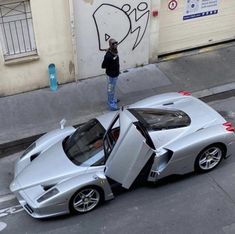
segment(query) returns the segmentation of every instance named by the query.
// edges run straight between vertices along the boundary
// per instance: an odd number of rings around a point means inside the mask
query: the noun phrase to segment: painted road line
[[[11,200],[15,199],[15,195],[13,194],[8,194],[10,195],[1,196],[0,199],[0,203],[1,203]]]
[[[24,210],[21,205],[18,205],[14,206],[6,208],[0,210],[0,217],[4,217],[10,215],[10,214],[14,214],[20,212]]]
[[[0,231],[1,231],[7,227],[7,224],[3,222],[0,222]]]

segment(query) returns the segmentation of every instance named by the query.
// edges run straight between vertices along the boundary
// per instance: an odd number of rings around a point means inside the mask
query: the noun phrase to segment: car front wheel
[[[72,211],[76,213],[85,213],[95,209],[100,202],[102,198],[102,195],[98,188],[92,187],[87,187],[80,190],[76,193],[74,195],[71,200],[70,205]]]
[[[224,156],[224,150],[222,146],[218,145],[213,145],[209,146],[200,152],[195,162],[195,169],[200,172],[206,172],[212,170],[219,165],[219,164]]]

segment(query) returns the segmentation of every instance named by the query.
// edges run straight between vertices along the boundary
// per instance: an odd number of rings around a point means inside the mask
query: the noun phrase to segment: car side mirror
[[[60,122],[60,128],[63,129],[64,129],[65,123],[67,122],[66,119],[63,118]]]

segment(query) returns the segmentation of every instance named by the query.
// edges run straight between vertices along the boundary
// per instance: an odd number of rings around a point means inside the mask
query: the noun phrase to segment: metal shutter
[[[183,20],[183,16],[185,15],[185,10],[186,4],[191,1],[197,2],[206,1],[208,0],[179,0],[173,1],[178,3],[176,8],[172,10],[169,9],[170,0],[161,0],[161,8],[159,16],[159,22],[160,26],[159,35],[158,55],[194,48],[224,41],[234,39],[235,37],[235,0],[218,0],[218,6],[217,4],[218,13],[214,14],[191,19]]]

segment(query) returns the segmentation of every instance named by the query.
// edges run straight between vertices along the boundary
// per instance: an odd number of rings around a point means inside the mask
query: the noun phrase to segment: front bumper
[[[68,214],[69,212],[68,204],[66,202],[59,204],[47,205],[46,207],[45,205],[42,207],[38,206],[37,203],[32,201],[27,195],[24,191],[16,191],[15,194],[20,204],[29,215],[35,218],[45,218],[60,215],[64,214]]]

